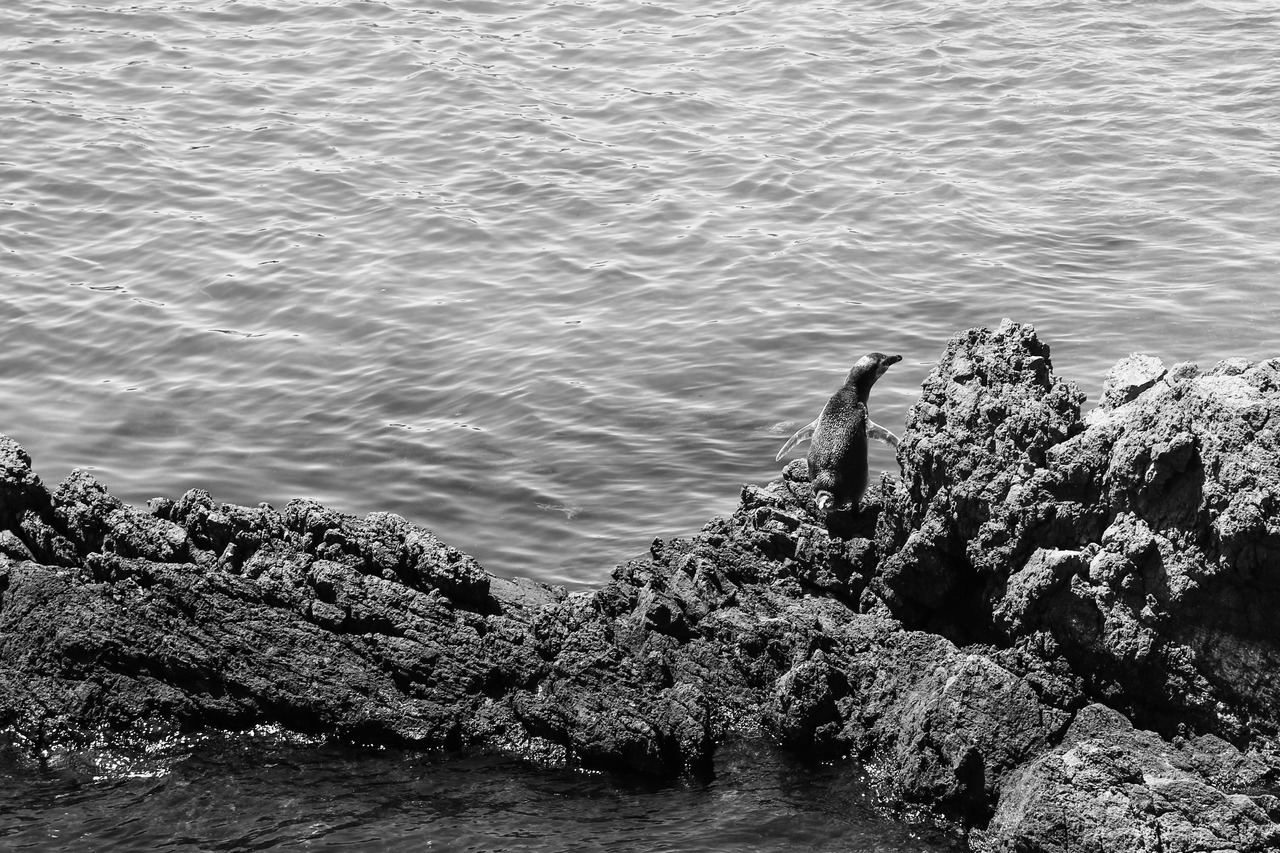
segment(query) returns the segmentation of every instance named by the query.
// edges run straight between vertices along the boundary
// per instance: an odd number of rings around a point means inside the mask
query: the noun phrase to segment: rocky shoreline
[[[717,745],[732,737],[767,737],[800,754],[854,757],[873,770],[885,801],[917,805],[967,828],[974,851],[1262,851],[1280,849],[1280,701],[1280,358],[1256,364],[1230,358],[1205,371],[1134,355],[1111,370],[1099,408],[1082,417],[1083,394],[1053,373],[1048,349],[1028,326],[1008,322],[955,335],[910,413],[899,451],[903,477],[872,483],[859,515],[816,522],[803,460],[764,487],[744,486],[738,509],[687,539],[654,542],[649,557],[620,566],[600,590],[570,595],[534,582],[491,577],[473,559],[393,514],[348,517],[307,501],[252,508],[220,504],[202,490],[151,502],[149,512],[123,504],[83,471],[49,492],[16,442],[0,439],[0,761],[37,762],[90,749],[100,755],[202,730],[249,731],[264,724],[356,744],[504,750],[538,760],[658,775],[707,774]]]

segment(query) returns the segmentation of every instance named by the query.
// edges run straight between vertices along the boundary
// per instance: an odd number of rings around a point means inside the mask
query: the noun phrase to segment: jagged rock
[[[874,481],[857,513],[817,522],[803,460],[765,486],[744,486],[738,509],[687,539],[654,542],[648,557],[620,566],[601,589],[572,595],[529,581],[490,577],[475,560],[391,513],[356,519],[304,500],[280,510],[219,504],[204,490],[152,501],[148,512],[123,504],[83,471],[49,493],[16,443],[0,437],[0,753],[30,762],[141,749],[173,734],[272,725],[353,743],[509,750],[542,761],[664,775],[708,772],[716,745],[731,737],[770,737],[787,748],[821,757],[856,756],[887,802],[912,803],[973,828],[975,848],[996,851],[1090,849],[1273,850],[1277,836],[1277,670],[1280,628],[1269,616],[1280,602],[1280,470],[1276,463],[1280,362],[1225,361],[1207,371],[1130,356],[1109,375],[1102,406],[1082,417],[1083,394],[1053,374],[1048,349],[1028,326],[1007,322],[953,337],[908,420],[899,451],[903,477]]]
[[[973,847],[981,853],[1013,853],[1017,851],[1123,850],[1138,853],[1211,853],[1228,850],[1238,853],[1263,853],[1280,848],[1280,800],[1273,794],[1277,781],[1274,767],[1211,735],[1170,744],[1151,732],[1137,731],[1121,713],[1093,704],[1079,713],[1061,743],[1014,773],[1006,783],[997,812],[986,831],[978,833]]]
[[[1114,409],[1132,400],[1164,378],[1167,372],[1160,360],[1151,356],[1135,353],[1119,362],[1108,371],[1104,380],[1100,408],[1105,409]]]
[[[1184,365],[1167,374],[1156,359],[1130,357],[1109,378],[1107,402],[1085,419],[1079,415],[1080,394],[1046,373],[1048,352],[1028,328],[1007,322],[993,333],[956,336],[912,413],[902,452],[908,511],[901,514],[904,545],[882,565],[875,584],[906,624],[939,631],[955,639],[1018,645],[1046,631],[1078,672],[1089,674],[1090,692],[1168,735],[1185,723],[1241,740],[1259,732],[1273,737],[1280,722],[1275,684],[1280,628],[1268,615],[1280,604],[1280,467],[1274,463],[1280,442],[1269,418],[1279,405],[1280,362],[1225,361],[1203,374]]]
[[[911,410],[898,454],[903,467],[903,489],[896,502],[894,546],[878,572],[874,588],[893,608],[911,622],[963,641],[989,639],[989,596],[984,595],[984,574],[997,573],[1013,559],[1028,557],[1032,543],[1041,548],[1060,538],[1075,540],[1081,533],[1083,510],[1053,498],[1035,476],[1044,467],[1053,448],[1083,429],[1079,409],[1084,397],[1075,386],[1052,375],[1048,346],[1038,341],[1030,327],[1005,321],[996,331],[974,330],[956,335],[925,382],[921,398]],[[1041,538],[1011,536],[1030,522]],[[1026,507],[1029,518],[1010,518],[1009,506]]]

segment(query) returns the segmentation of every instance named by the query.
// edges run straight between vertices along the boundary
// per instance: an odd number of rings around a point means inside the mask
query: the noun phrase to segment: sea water
[[[81,466],[130,504],[203,487],[217,500],[250,505],[311,497],[343,512],[395,511],[477,557],[490,572],[589,589],[656,537],[687,535],[735,506],[740,487],[776,476],[775,450],[816,413],[858,356],[873,350],[903,355],[872,393],[872,417],[896,432],[951,333],[1009,318],[1033,324],[1053,349],[1054,368],[1096,400],[1107,367],[1135,350],[1173,362],[1280,356],[1280,12],[1256,2],[919,2],[531,0],[139,0],[128,4],[8,0],[0,8],[0,430],[26,447],[50,487]],[[874,447],[873,469],[895,470],[890,451]]]
[[[160,772],[88,781],[66,772],[27,773],[7,786],[0,776],[0,849],[11,851],[69,851],[95,853],[340,850],[389,853],[514,853],[533,850],[560,853],[612,853],[641,850],[656,853],[751,853],[755,851],[855,851],[859,853],[929,853],[964,849],[963,836],[915,816],[888,816],[860,772],[845,762],[815,764],[797,760],[759,743],[732,743],[717,756],[715,779],[661,784],[638,779],[543,768],[496,756],[457,758],[421,753],[370,753],[330,747],[244,746],[206,744],[188,758]]]

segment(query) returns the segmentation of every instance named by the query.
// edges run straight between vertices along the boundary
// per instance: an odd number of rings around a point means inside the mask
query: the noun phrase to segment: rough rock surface
[[[308,501],[250,508],[220,504],[199,489],[141,510],[121,503],[83,471],[49,492],[16,442],[0,440],[0,762],[89,760],[209,728],[244,732],[265,724],[356,743],[506,750],[546,761],[657,774],[706,773],[716,745],[733,736],[767,736],[789,749],[822,756],[854,755],[873,771],[886,802],[922,806],[970,828],[975,850],[1272,850],[1280,848],[1278,667],[1280,574],[1279,362],[1224,361],[1208,371],[1131,356],[1109,374],[1101,407],[1082,418],[1083,394],[1053,374],[1048,349],[1028,326],[1007,323],[953,337],[911,413],[899,452],[903,478],[873,484],[858,514],[816,522],[803,460],[765,487],[744,486],[739,509],[688,539],[654,543],[649,557],[620,566],[600,590],[576,594],[488,575],[474,560],[393,514],[348,517]]]
[[[988,337],[974,331],[953,340],[910,417],[902,457],[908,501],[895,519],[904,545],[887,560],[877,579],[908,626],[933,628],[960,642],[976,639],[1066,660],[1085,681],[1086,694],[1169,736],[1188,726],[1244,744],[1257,735],[1275,739],[1280,707],[1280,621],[1273,618],[1280,596],[1280,359],[1255,364],[1229,359],[1202,373],[1189,364],[1156,371],[1150,358],[1132,357],[1111,371],[1100,408],[1080,418],[1080,393],[1046,372],[1047,348],[1011,323]],[[1116,386],[1139,374],[1137,396]]]

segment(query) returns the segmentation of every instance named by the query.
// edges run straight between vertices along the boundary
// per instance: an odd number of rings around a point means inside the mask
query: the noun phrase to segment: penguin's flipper
[[[794,433],[778,452],[775,458],[775,462],[781,461],[784,456],[797,445],[810,439],[813,435],[816,429],[820,416]]]
[[[899,445],[899,441],[898,437],[888,430],[872,421],[868,417],[867,424],[867,437],[882,441],[896,449]]]

